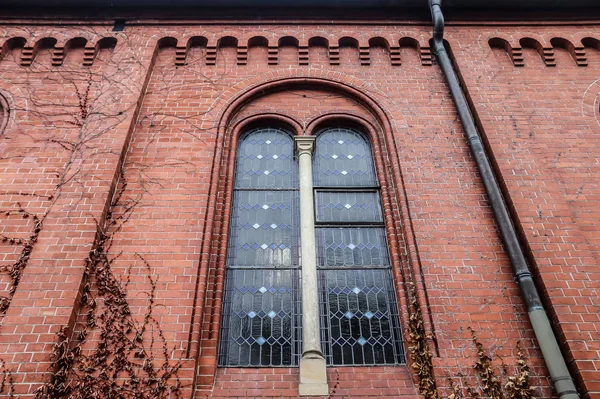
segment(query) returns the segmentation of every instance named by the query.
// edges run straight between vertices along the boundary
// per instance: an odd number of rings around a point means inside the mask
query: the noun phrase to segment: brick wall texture
[[[478,339],[502,385],[518,373],[519,346],[537,398],[555,397],[550,380],[447,87],[429,49],[430,25],[307,23],[128,24],[123,32],[112,32],[112,25],[0,24],[0,306],[0,353],[3,393],[27,399],[62,381],[74,391],[93,378],[97,387],[114,384],[131,388],[129,397],[234,398],[297,397],[297,368],[216,368],[216,360],[236,137],[250,124],[284,123],[297,134],[313,134],[319,127],[358,122],[370,134],[380,183],[406,350],[420,339],[430,347],[433,375],[440,397],[471,390],[485,397],[484,384],[473,364],[479,360],[471,329]],[[448,25],[446,38],[549,314],[571,372],[584,398],[600,397],[600,183],[600,82],[600,25],[508,25],[490,23]],[[328,368],[332,398],[420,397],[418,374],[423,365],[409,358],[406,366]],[[417,308],[423,320],[423,338],[408,336]],[[136,396],[134,373],[147,386],[166,385]],[[55,370],[66,370],[65,380]]]

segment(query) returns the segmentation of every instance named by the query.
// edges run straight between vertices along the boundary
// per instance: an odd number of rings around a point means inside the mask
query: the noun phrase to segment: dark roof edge
[[[215,7],[96,7],[46,7],[42,6],[24,7],[8,7],[4,3],[0,8],[0,20],[6,21],[15,20],[30,20],[39,22],[60,20],[67,21],[111,21],[115,19],[167,21],[231,21],[252,23],[265,21],[276,22],[303,21],[320,22],[369,21],[392,22],[400,23],[404,21],[430,23],[429,11],[427,7],[386,7],[368,8],[304,7],[300,8],[280,7],[235,7],[231,8]],[[600,3],[594,7],[559,9],[545,9],[541,11],[528,9],[469,9],[450,7],[444,10],[447,21],[484,22],[494,21],[519,22],[529,21],[548,22],[568,22],[600,20]],[[21,4],[30,0],[19,0]]]
[[[278,0],[3,0],[2,5],[8,7],[54,7],[77,8],[93,6],[114,9],[133,7],[193,8],[200,9],[219,7],[244,7],[258,10],[273,7],[284,7],[290,9],[313,8],[337,8],[341,9],[352,8],[428,8],[427,0]],[[598,0],[443,0],[444,10],[457,9],[483,10],[488,9],[506,9],[515,11],[529,9],[543,10],[558,9],[564,10],[571,9],[579,9],[598,6]]]

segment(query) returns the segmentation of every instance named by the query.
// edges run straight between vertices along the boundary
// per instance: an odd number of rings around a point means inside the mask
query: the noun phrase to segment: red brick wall
[[[209,392],[199,391],[197,397],[215,399],[237,397],[275,397],[298,398],[298,369],[280,368],[267,369],[237,368],[224,368],[218,370],[215,388]],[[395,367],[345,367],[328,369],[328,378],[332,397],[417,397],[418,393],[406,368],[399,370]]]
[[[415,287],[440,393],[450,395],[448,376],[461,390],[481,388],[472,365],[477,359],[469,328],[473,329],[503,381],[516,373],[516,344],[520,341],[538,397],[552,397],[552,390],[524,308],[453,105],[438,67],[431,64],[428,26],[360,25],[167,25],[163,27],[128,24],[124,32],[111,32],[108,27],[0,26],[3,38],[24,37],[24,49],[16,39],[4,44],[0,66],[0,90],[11,110],[5,131],[0,133],[0,235],[0,258],[6,270],[22,276],[13,296],[10,292],[14,279],[6,272],[0,274],[0,293],[8,304],[0,332],[0,355],[19,395],[26,396],[48,380],[59,328],[66,327],[74,346],[86,331],[76,371],[81,378],[85,364],[107,340],[102,328],[121,297],[129,310],[114,325],[131,327],[141,335],[129,357],[141,367],[140,347],[157,369],[177,366],[182,397],[296,397],[297,369],[216,369],[215,364],[235,140],[245,121],[266,117],[287,121],[301,134],[310,134],[327,115],[363,123],[371,132],[383,197],[404,335],[408,336],[410,292]],[[598,26],[448,26],[447,36],[513,214],[578,386],[591,397],[600,392],[597,306],[600,206],[597,85],[594,71],[600,62],[596,48],[580,49],[583,37],[600,38]],[[410,366],[328,369],[333,398],[419,396],[416,375]],[[105,293],[106,273],[87,278],[86,261],[100,242],[115,289]],[[97,298],[96,326],[88,325],[89,297]],[[539,49],[520,49],[520,38],[536,38]],[[269,46],[246,46],[254,36],[265,36]],[[300,46],[284,45],[277,47],[280,37],[296,37]],[[220,37],[237,38],[237,46],[219,46]],[[116,46],[100,45],[102,36],[117,38]],[[329,47],[314,44],[316,35],[328,39]],[[57,38],[57,44],[39,44],[42,37]],[[68,40],[84,36],[86,44]]]
[[[516,47],[522,38],[535,38],[545,50],[547,64],[554,58],[555,67],[545,66],[538,52],[532,49],[524,49],[524,67],[515,68],[501,51],[493,51],[482,41],[468,40],[460,28],[451,30],[450,38],[459,34],[464,44],[453,46],[466,83],[469,87],[488,141],[516,218],[530,252],[530,259],[552,315],[561,341],[575,377],[597,395],[600,387],[597,357],[598,322],[599,254],[600,237],[597,227],[600,217],[596,210],[600,199],[598,151],[598,93],[595,73],[600,57],[595,47],[582,47],[582,41],[589,46],[595,42],[585,37],[596,37],[594,27],[554,27],[521,28],[517,33],[506,27],[497,27],[481,32],[486,38],[494,36],[505,38]],[[467,48],[479,48],[487,65],[461,59]],[[578,54],[570,44],[581,47]],[[568,40],[563,45],[557,37]],[[586,58],[589,66],[583,67]]]

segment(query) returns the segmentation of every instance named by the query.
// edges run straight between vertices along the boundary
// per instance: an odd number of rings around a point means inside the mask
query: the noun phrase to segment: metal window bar
[[[389,259],[388,248],[379,192],[369,143],[360,133],[349,129],[337,128],[321,132],[317,139],[317,153],[314,160],[315,202],[315,217],[320,297],[320,312],[322,344],[327,364],[341,366],[401,364],[407,362],[399,322],[398,308]],[[363,161],[356,169],[349,169],[350,165],[357,157]],[[343,147],[350,143],[353,148],[336,148],[336,143]],[[322,179],[323,168],[327,168],[326,178]],[[362,202],[357,199],[369,199],[369,193],[373,194],[369,201]],[[342,170],[334,169],[341,164]],[[344,194],[348,200],[343,204]]]
[[[325,360],[329,365],[342,366],[363,366],[403,364],[407,362],[399,323],[398,307],[391,280],[391,269],[381,269],[325,270],[319,269],[321,334]],[[347,275],[354,273],[377,273],[382,285],[363,286],[356,284],[358,279]],[[347,284],[340,284],[343,280]]]
[[[253,130],[242,136],[236,159],[236,168],[227,260],[227,270],[218,360],[219,367],[290,367],[298,364],[301,351],[301,318],[299,256],[298,167],[293,155],[293,141],[288,133],[280,129],[264,128]]]

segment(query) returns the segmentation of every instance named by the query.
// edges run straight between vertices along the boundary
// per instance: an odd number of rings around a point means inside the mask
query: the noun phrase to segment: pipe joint
[[[429,4],[433,22],[434,24],[433,34],[433,38],[436,43],[436,51],[438,51],[438,43],[441,43],[443,49],[444,22],[444,17],[442,12],[441,7],[442,0],[429,0]]]
[[[517,281],[521,281],[526,279],[528,280],[532,280],[533,275],[532,274],[529,270],[522,270],[517,272],[516,271],[515,276]]]
[[[470,146],[472,146],[476,144],[481,144],[481,140],[479,136],[475,135],[468,137],[467,141]]]

